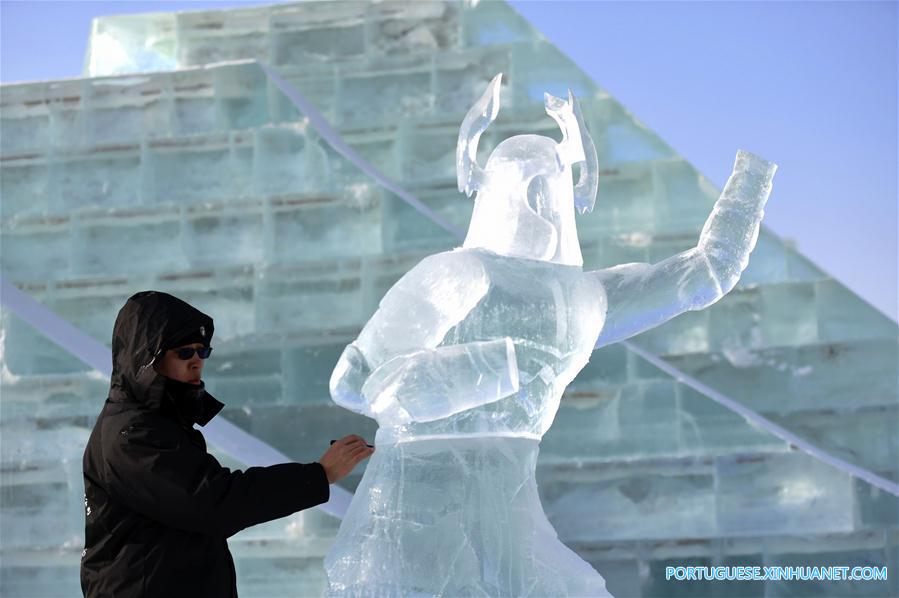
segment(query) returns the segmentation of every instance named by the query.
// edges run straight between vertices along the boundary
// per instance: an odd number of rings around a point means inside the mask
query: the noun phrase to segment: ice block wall
[[[206,369],[210,391],[228,405],[222,415],[301,462],[316,459],[336,433],[374,434],[372,423],[332,405],[326,385],[333,365],[392,283],[424,256],[460,243],[333,151],[252,62],[263,59],[306,96],[360,155],[459,228],[466,229],[473,204],[456,190],[454,155],[459,122],[496,72],[504,72],[503,112],[480,142],[484,153],[514,133],[557,135],[555,123],[543,112],[543,91],[562,97],[570,86],[579,98],[600,157],[600,188],[595,211],[577,220],[586,269],[636,260],[654,262],[694,245],[719,190],[503,3],[327,2],[217,11],[100,18],[94,24],[83,78],[0,87],[0,260],[3,276],[101,342],[108,344],[116,311],[137,289],[156,288],[183,297],[216,319],[216,353]],[[542,443],[538,471],[541,499],[562,540],[600,570],[616,596],[721,595],[737,587],[707,583],[675,587],[663,579],[667,564],[888,564],[897,570],[898,499],[797,452],[617,345],[597,351],[564,396],[555,424]],[[634,341],[713,387],[846,460],[897,480],[897,327],[765,229],[736,290],[709,310],[685,314]],[[3,310],[0,416],[0,594],[15,595],[75,594],[83,530],[80,455],[108,384],[7,310]],[[242,595],[310,595],[325,584],[321,561],[339,522],[315,511],[244,531],[231,540]],[[741,586],[748,594],[899,594],[894,574],[886,585],[784,582]]]

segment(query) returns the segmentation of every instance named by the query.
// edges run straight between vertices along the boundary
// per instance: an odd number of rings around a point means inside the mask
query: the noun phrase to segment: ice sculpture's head
[[[501,73],[493,79],[485,93],[471,109],[462,124],[457,145],[457,173],[459,190],[470,196],[476,191],[475,206],[464,246],[484,248],[500,254],[579,266],[583,264],[574,217],[575,208],[582,213],[592,210],[597,190],[598,166],[596,151],[584,124],[578,103],[570,91],[567,101],[545,93],[545,109],[562,130],[562,140],[558,143],[548,137],[536,135],[518,135],[505,140],[494,149],[483,169],[478,165],[476,157],[479,137],[498,114]],[[572,182],[575,167],[580,171],[577,183]]]

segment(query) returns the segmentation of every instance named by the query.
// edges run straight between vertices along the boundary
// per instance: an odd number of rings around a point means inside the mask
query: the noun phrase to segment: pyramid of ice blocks
[[[264,60],[315,104],[353,149],[437,212],[465,230],[473,204],[455,190],[454,151],[459,122],[496,72],[505,72],[501,114],[482,139],[482,154],[511,134],[560,134],[543,109],[543,91],[561,95],[570,87],[580,99],[602,166],[597,209],[578,222],[586,269],[636,260],[654,262],[693,245],[719,191],[503,3],[409,2],[309,2],[227,11],[111,17],[95,21],[83,79],[2,86],[2,276],[96,339],[108,345],[116,312],[130,294],[147,287],[172,292],[216,318],[216,355],[206,368],[208,387],[227,407],[221,415],[299,461],[316,460],[332,438],[356,431],[372,438],[374,425],[332,404],[326,384],[342,347],[355,336],[387,288],[422,257],[460,243],[331,149],[252,61]],[[538,479],[545,508],[561,539],[601,571],[613,593],[620,596],[824,595],[898,595],[899,505],[896,497],[799,451],[660,371],[620,344],[597,352],[566,393],[554,425],[542,443]],[[848,462],[894,481],[898,478],[897,326],[765,230],[737,289],[709,310],[688,313],[633,341],[669,363]],[[83,538],[81,453],[109,384],[5,308],[2,317],[0,595],[75,595]],[[321,560],[339,522],[316,510],[244,531],[231,539],[241,595],[315,595],[324,587]],[[665,582],[666,564],[815,565],[888,565],[891,576],[886,582]]]

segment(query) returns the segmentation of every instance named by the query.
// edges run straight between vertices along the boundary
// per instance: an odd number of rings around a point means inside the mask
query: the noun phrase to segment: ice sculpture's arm
[[[653,265],[642,263],[625,264],[589,273],[603,285],[608,299],[608,307],[605,324],[596,344],[596,348],[620,341],[659,325],[688,310],[700,310],[716,302],[735,286],[748,263],[750,253],[755,246],[776,165],[741,149],[737,154],[734,169],[702,230],[697,246]]]
[[[457,251],[428,257],[409,272],[387,292],[377,310],[355,341],[346,347],[332,375],[330,387],[333,400],[346,408],[378,419],[427,421],[500,399],[518,390],[518,374],[511,339],[497,339],[451,346],[439,346],[450,329],[463,320],[487,292],[490,284],[485,271],[478,259]]]
[[[502,339],[445,346],[396,357],[373,371],[362,387],[361,392],[373,416],[381,422],[400,424],[409,421],[430,421],[443,418],[465,410],[491,403],[518,392],[519,383],[515,352],[511,337]]]

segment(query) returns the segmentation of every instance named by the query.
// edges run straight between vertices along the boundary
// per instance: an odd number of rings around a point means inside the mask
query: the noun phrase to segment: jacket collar
[[[193,422],[201,426],[205,426],[210,421],[223,409],[224,404],[216,399],[208,393],[204,392],[201,400],[202,404],[202,409],[200,413],[193,418]]]
[[[111,401],[119,403],[137,405],[146,410],[160,413],[166,415],[187,425],[197,424],[203,427],[216,416],[226,406],[205,390],[205,382],[196,399],[199,403],[199,409],[193,410],[185,397],[178,397],[172,390],[172,385],[167,383],[167,378],[156,373],[156,378],[146,387],[148,392],[144,396],[144,400],[139,401],[120,388],[112,387],[109,397]]]

